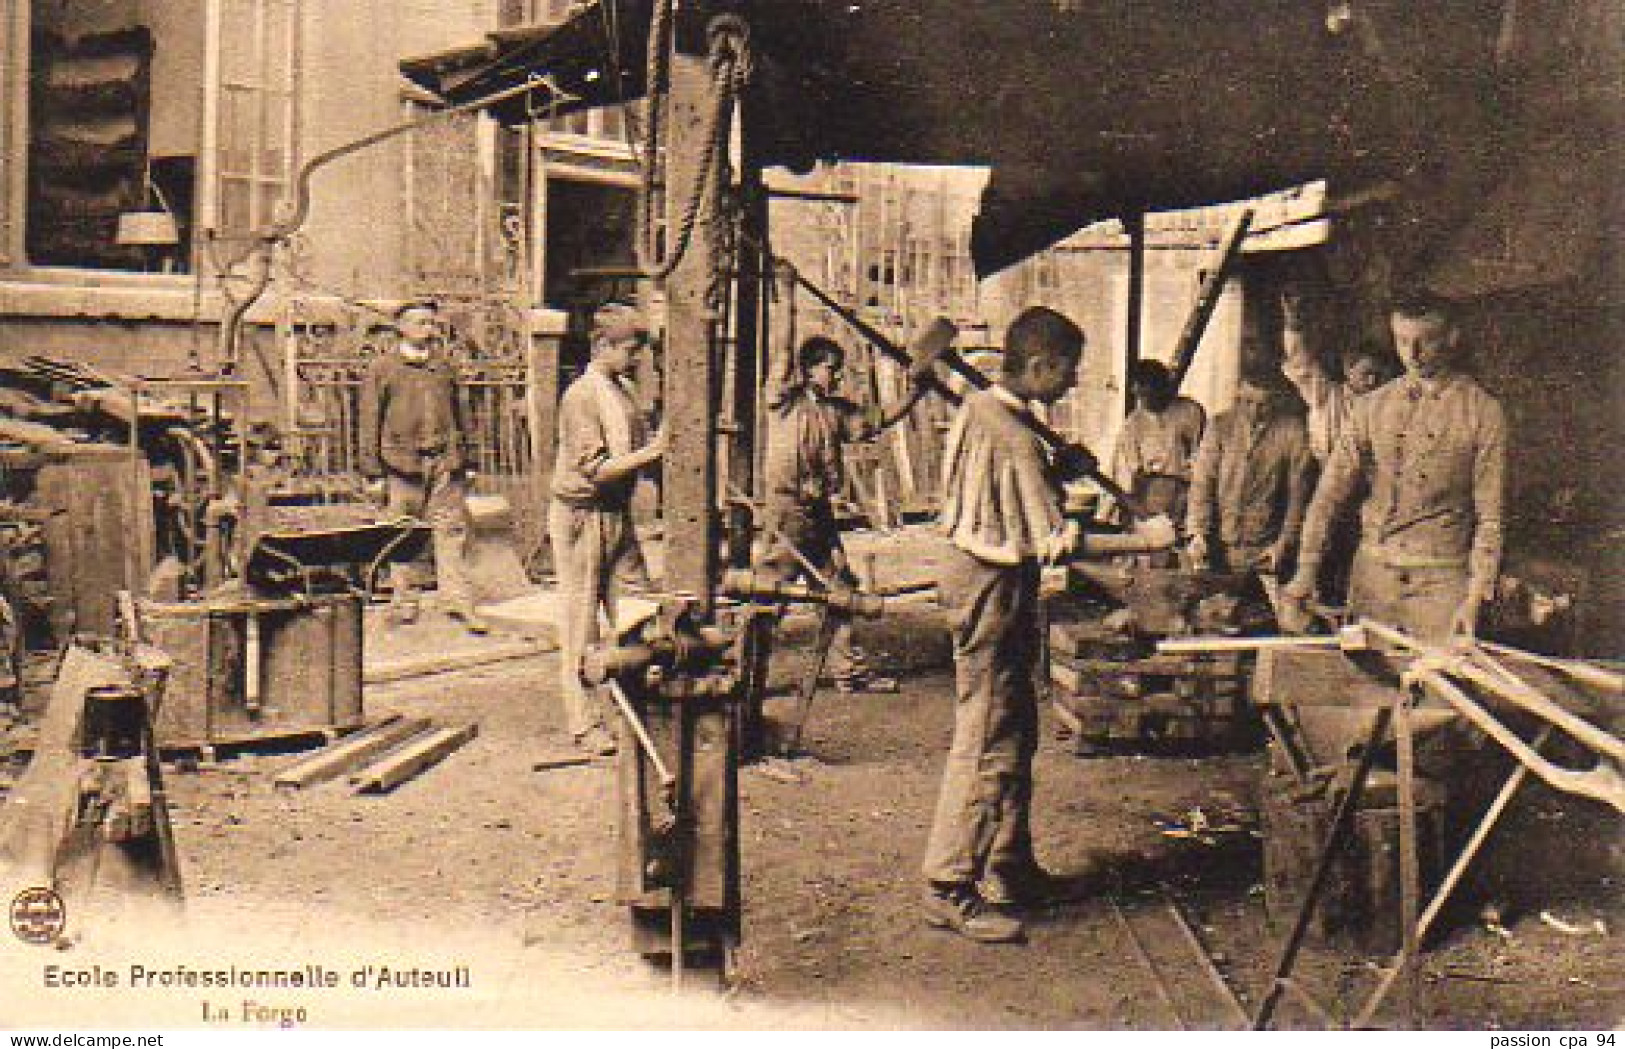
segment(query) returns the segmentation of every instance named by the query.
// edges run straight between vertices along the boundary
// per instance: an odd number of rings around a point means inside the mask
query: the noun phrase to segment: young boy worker
[[[1034,404],[1053,405],[1076,384],[1086,337],[1074,323],[1050,308],[1031,307],[1018,316],[1007,333],[1001,375],[993,387],[967,395],[948,436],[943,469],[943,505],[939,525],[950,543],[939,586],[951,631],[956,681],[955,726],[922,870],[926,880],[925,917],[928,923],[980,942],[1011,942],[1024,937],[1023,923],[1001,909],[1040,902],[1052,883],[1034,856],[1029,824],[1033,761],[1038,739],[1036,675],[1040,652],[1039,585],[1041,568],[1085,552],[1080,525],[1062,515],[1062,482],[1094,469],[1093,456],[1075,444],[1053,456],[1030,427]],[[1086,541],[1089,552],[1140,552],[1171,547],[1175,537],[1172,522],[1161,516],[1114,541],[1100,535]]]
[[[769,418],[764,470],[765,510],[762,529],[767,541],[757,567],[769,576],[788,583],[815,570],[822,585],[856,587],[836,521],[832,500],[845,489],[847,479],[843,447],[850,442],[872,440],[884,429],[904,417],[925,391],[917,385],[905,400],[883,412],[878,406],[861,406],[839,395],[845,355],[841,346],[825,336],[813,336],[802,343],[768,392]],[[897,682],[871,673],[853,642],[851,616],[832,608],[827,613],[833,620],[827,666],[839,692],[897,692]]]
[[[592,360],[587,368],[565,391],[558,410],[558,439],[548,526],[557,569],[560,606],[561,687],[568,729],[579,749],[605,757],[616,752],[616,742],[595,699],[580,680],[581,661],[588,647],[598,641],[600,608],[614,622],[617,582],[647,583],[647,568],[632,517],[632,502],[639,476],[661,459],[667,446],[663,432],[650,436],[632,390],[631,374],[650,337],[644,317],[630,305],[611,301],[598,309],[592,320]]]

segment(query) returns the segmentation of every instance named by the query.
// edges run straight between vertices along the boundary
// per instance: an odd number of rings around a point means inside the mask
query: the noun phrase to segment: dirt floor
[[[446,762],[384,796],[356,796],[336,783],[289,795],[270,782],[293,753],[226,753],[215,765],[168,767],[167,782],[189,896],[186,922],[137,937],[92,937],[46,958],[0,951],[0,979],[38,988],[42,964],[213,968],[230,964],[326,964],[350,977],[368,965],[469,967],[469,987],[281,993],[291,1022],[317,1026],[1150,1028],[1219,1027],[1237,1022],[1194,953],[1169,930],[1167,900],[1177,901],[1246,1010],[1265,981],[1281,931],[1266,925],[1258,839],[1249,829],[1264,765],[1262,756],[1073,758],[1046,713],[1034,827],[1042,863],[1077,886],[1081,900],[1035,916],[1027,945],[983,947],[922,926],[917,867],[950,727],[950,662],[934,604],[916,598],[861,634],[874,662],[904,679],[900,696],[820,696],[806,739],[811,758],[742,774],[745,934],[731,987],[694,973],[682,997],[669,996],[669,978],[628,953],[624,911],[613,901],[613,778],[607,764],[534,772],[535,761],[565,751],[553,655],[368,689],[367,710],[479,723],[479,736]],[[1532,790],[1508,834],[1495,839],[1499,867],[1532,875],[1498,883],[1504,936],[1468,913],[1425,956],[1420,1025],[1456,1028],[1614,1028],[1625,1020],[1619,933],[1625,918],[1616,883],[1625,862],[1618,818]],[[107,1023],[200,1024],[207,995],[192,988],[5,995],[15,1023],[81,1022],[89,999]],[[468,639],[439,619],[403,628],[368,625],[371,660],[501,643]],[[1304,981],[1325,1001],[1372,985],[1367,958],[1312,947]],[[813,635],[811,619],[791,619],[775,680],[794,680]],[[916,578],[929,565],[885,547],[882,572]],[[1192,809],[1241,829],[1188,835]],[[1288,1002],[1278,1017],[1283,1027],[1321,1026],[1302,1006]],[[240,997],[231,991],[214,1004],[242,1024]],[[1148,972],[1139,951],[1165,966],[1165,991]],[[1519,847],[1533,841],[1572,843],[1566,853]],[[1561,879],[1545,877],[1556,854],[1568,857]],[[1400,1023],[1392,1005],[1379,1020]]]

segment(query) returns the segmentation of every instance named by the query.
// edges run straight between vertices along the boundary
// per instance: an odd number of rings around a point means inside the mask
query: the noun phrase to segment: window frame
[[[303,78],[304,5],[301,0],[229,0],[255,8],[252,48],[255,82],[228,82],[225,67],[224,29],[226,0],[207,0],[205,40],[205,89],[199,189],[197,215],[198,228],[229,238],[242,238],[269,227],[276,217],[276,203],[267,208],[261,195],[265,189],[280,187],[279,203],[286,203],[301,162],[300,142]],[[225,122],[229,98],[234,91],[246,93],[253,100],[254,136],[248,145],[249,169],[241,173],[226,168]],[[269,12],[278,5],[287,9],[288,29],[285,88],[276,88],[268,79]],[[268,99],[279,94],[285,103],[281,129],[285,158],[282,175],[267,174],[261,166],[266,149]],[[246,230],[226,230],[224,211],[229,181],[247,184],[249,224]]]
[[[191,287],[207,261],[205,241],[210,232],[221,233],[224,180],[232,176],[223,164],[223,103],[227,90],[222,74],[225,0],[206,0],[200,130],[191,221],[195,231],[187,273],[152,273],[120,269],[37,264],[30,260],[26,251],[29,164],[26,148],[18,148],[29,141],[32,0],[0,0],[0,100],[0,194],[0,273],[45,283],[83,286],[87,284]],[[304,23],[307,10],[304,0],[234,0],[253,3],[260,13],[255,26],[257,52],[263,52],[266,13],[274,3],[289,9],[286,109],[282,130],[286,149],[285,177],[278,178],[249,172],[251,189],[277,185],[285,187],[280,199],[286,200],[301,162],[302,98],[304,87]],[[259,230],[273,217],[260,214],[259,193],[250,192],[250,214]],[[256,166],[263,153],[263,138],[256,137],[251,151]],[[260,105],[260,125],[263,130],[264,105]]]

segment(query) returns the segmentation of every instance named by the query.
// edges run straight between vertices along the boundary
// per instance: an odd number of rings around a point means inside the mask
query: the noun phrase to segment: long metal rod
[[[1530,774],[1529,766],[1520,763],[1513,770],[1490,805],[1417,922],[1415,935],[1418,942],[1424,939],[1478,853],[1493,831],[1504,811]],[[1367,1027],[1401,972],[1401,957],[1396,954],[1351,1025],[1357,1029]],[[1552,727],[1544,725],[1531,744],[1532,749],[1538,751],[1551,735]]]
[[[798,271],[793,271],[796,283],[888,357],[907,367],[913,363],[906,352],[880,331],[867,323],[852,310],[840,303]],[[1148,516],[1142,504],[1116,482],[1101,468],[1090,473],[1091,480],[1133,517],[1142,519]],[[1054,451],[1069,444],[1066,438],[1047,424],[1031,416],[1024,416],[1022,422]],[[950,353],[943,355],[943,360],[974,388],[986,389],[991,381],[968,364],[959,367],[949,363],[956,360],[963,361]],[[963,398],[945,383],[939,381],[932,384],[935,391],[951,404],[958,405]]]
[[[771,524],[764,522],[760,525],[772,538],[784,544],[800,565],[818,585],[827,590],[832,589],[830,581],[815,567],[807,555],[786,536],[782,531]],[[728,492],[730,499],[750,505],[751,500],[736,487],[730,486]]]
[[[618,682],[611,678],[607,683],[612,698],[617,705],[624,719],[631,728],[640,746],[650,761],[660,781],[663,792],[669,800],[676,781],[661,757],[638,714]]]
[[[312,199],[310,183],[317,170],[339,159],[403,134],[497,104],[508,99],[543,88],[561,97],[566,94],[550,79],[543,76],[417,119],[399,123],[326,150],[302,164],[294,179],[292,208],[286,219],[273,223],[268,231],[255,235],[247,256],[254,268],[251,286],[243,297],[233,299],[221,326],[218,351],[222,365],[229,367],[236,363],[236,348],[243,319],[269,286],[271,278],[270,253],[275,246],[287,240],[302,227],[309,215]]]
[[[1352,781],[1339,804],[1293,927],[1285,942],[1267,991],[1252,1022],[1252,1030],[1263,1030],[1267,1028],[1278,1006],[1284,990],[1284,983],[1291,975],[1331,868],[1348,832],[1381,743],[1386,736],[1393,718],[1393,709],[1385,706],[1376,713]]]
[[[1467,695],[1439,671],[1415,672],[1415,678],[1425,684],[1477,727],[1482,730],[1551,787],[1564,792],[1592,798],[1625,813],[1625,783],[1616,767],[1603,761],[1588,771],[1578,771],[1557,766],[1533,752],[1523,740]]]
[[[1361,625],[1374,636],[1432,659],[1440,672],[1455,675],[1494,691],[1511,703],[1550,722],[1567,734],[1596,752],[1617,762],[1625,762],[1625,741],[1561,707],[1514,674],[1511,680],[1478,664],[1470,657],[1441,646],[1425,644],[1392,627],[1369,620],[1362,620]]]
[[[827,662],[839,624],[831,607],[826,604],[820,610],[819,626],[816,645],[811,664],[807,669],[799,690],[796,720],[789,738],[784,747],[785,757],[794,757],[799,751],[802,738],[818,689],[820,677]]]
[[[1495,642],[1481,640],[1477,642],[1481,648],[1496,654],[1526,661],[1573,677],[1583,683],[1616,692],[1625,691],[1625,676],[1585,661],[1552,657],[1526,651]]]

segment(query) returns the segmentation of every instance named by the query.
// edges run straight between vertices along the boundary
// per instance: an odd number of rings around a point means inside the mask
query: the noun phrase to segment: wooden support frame
[[[1291,976],[1336,856],[1350,833],[1364,788],[1374,765],[1380,745],[1386,739],[1395,714],[1394,707],[1384,707],[1375,714],[1352,779],[1333,816],[1330,828],[1292,928],[1284,942],[1268,988],[1252,1020],[1252,1030],[1264,1030],[1268,1028],[1281,1001],[1291,986]]]
[[[1196,353],[1228,280],[1232,273],[1254,218],[1253,208],[1243,208],[1226,231],[1217,252],[1217,259],[1204,278],[1197,297],[1176,344],[1172,358],[1173,388],[1180,389],[1194,362]]]

